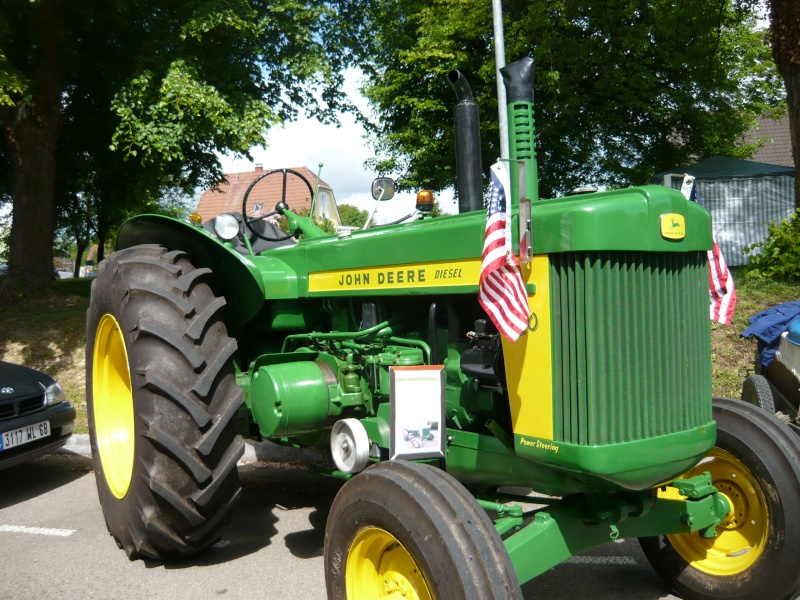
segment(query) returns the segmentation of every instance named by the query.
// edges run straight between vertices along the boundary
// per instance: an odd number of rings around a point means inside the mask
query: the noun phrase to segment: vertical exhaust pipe
[[[517,204],[521,197],[534,202],[538,200],[538,171],[535,153],[535,127],[533,115],[533,86],[534,62],[531,57],[525,57],[500,69],[506,90],[509,126],[509,151],[512,194],[512,203]],[[520,167],[524,170],[525,189],[518,190],[519,174]]]
[[[456,148],[456,166],[459,213],[464,213],[483,209],[483,195],[482,166],[479,111],[472,94],[471,89],[463,74],[457,70],[452,70],[448,75],[448,81],[456,92],[458,102],[455,106],[454,113]]]

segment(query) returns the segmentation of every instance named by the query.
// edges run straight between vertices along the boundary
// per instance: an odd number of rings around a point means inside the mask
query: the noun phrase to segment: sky
[[[304,117],[271,130],[267,139],[268,148],[258,147],[251,149],[252,162],[245,158],[228,155],[220,157],[225,173],[252,171],[259,162],[265,170],[306,166],[316,174],[319,170],[319,163],[323,164],[320,175],[321,179],[332,187],[338,204],[349,204],[371,213],[376,204],[371,195],[371,182],[378,174],[364,167],[365,161],[374,155],[366,140],[364,128],[349,114],[339,115],[341,126],[326,125]],[[379,203],[373,222],[377,224],[393,221],[413,212],[417,190],[410,192],[398,193],[392,200]],[[369,115],[369,104],[358,92],[360,73],[355,70],[347,70],[344,90],[354,104]],[[443,211],[452,214],[459,212],[451,192],[443,192],[437,199]],[[392,176],[397,174],[380,174]]]

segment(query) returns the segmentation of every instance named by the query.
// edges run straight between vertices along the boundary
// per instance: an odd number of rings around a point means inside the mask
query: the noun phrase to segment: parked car
[[[0,361],[0,470],[54,450],[65,444],[73,431],[76,409],[66,400],[63,390],[56,380],[44,373],[21,365]]]

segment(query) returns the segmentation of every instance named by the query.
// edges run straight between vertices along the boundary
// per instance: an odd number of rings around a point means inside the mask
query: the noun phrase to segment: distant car
[[[65,398],[64,392],[56,380],[44,373],[21,365],[0,361],[0,469],[7,468],[53,450],[65,444],[72,433],[76,414],[73,406]]]

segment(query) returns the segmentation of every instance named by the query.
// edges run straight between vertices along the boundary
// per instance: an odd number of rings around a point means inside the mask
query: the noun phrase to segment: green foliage
[[[16,69],[8,59],[2,46],[0,46],[0,106],[13,106],[15,103],[14,97],[20,97],[29,84],[29,82],[23,73]],[[10,34],[10,27],[8,22],[0,19],[0,39],[4,38]]]
[[[18,72],[11,67],[5,55],[0,49],[0,105],[12,106],[15,103],[11,96],[17,96],[21,95],[26,85],[24,77]]]
[[[749,254],[749,260],[745,270],[745,276],[749,279],[767,279],[790,282],[800,282],[800,220],[799,215],[799,208],[791,218],[782,220],[779,224],[769,223],[769,235],[766,241],[754,244],[744,248],[745,254]]]
[[[213,148],[249,156],[249,148],[263,143],[270,126],[295,116],[302,109],[326,122],[334,122],[337,109],[351,107],[341,89],[343,69],[351,60],[342,47],[344,36],[339,34],[339,1],[322,3],[292,0],[204,0],[167,3],[170,21],[156,18],[154,30],[165,37],[151,36],[157,47],[147,53],[118,89],[110,105],[118,118],[111,147],[145,164],[176,163],[197,183],[212,184],[220,180],[216,160],[209,166],[207,158]],[[150,0],[157,7],[162,2]]]
[[[434,204],[433,208],[430,214],[432,217],[436,217],[443,216],[448,214],[450,214],[445,211],[442,208],[437,199],[434,203]]]
[[[215,147],[226,147],[230,150],[244,154],[250,147],[265,143],[264,134],[270,125],[276,123],[276,118],[269,107],[258,98],[251,98],[237,106],[211,85],[201,79],[196,68],[179,59],[171,64],[163,77],[159,81],[151,70],[134,79],[115,96],[112,106],[120,121],[112,139],[111,150],[118,150],[123,143],[126,154],[134,158],[141,152],[141,161],[148,164],[163,160],[185,163],[187,159],[186,148],[201,143],[210,143]]]
[[[10,153],[24,148],[50,160],[34,177],[17,178],[23,189],[15,190],[14,222],[19,232],[34,226],[44,233],[35,241],[19,233],[13,246],[20,256],[48,257],[55,229],[67,230],[74,240],[96,239],[104,246],[120,223],[133,212],[157,209],[167,190],[212,186],[223,178],[217,152],[247,155],[250,147],[263,142],[270,127],[301,112],[331,123],[340,109],[353,108],[342,91],[343,69],[353,63],[353,55],[345,48],[354,42],[350,24],[358,22],[359,3],[337,0],[321,3],[308,0],[111,0],[101,3],[4,0],[0,5],[0,133],[11,144],[0,143],[0,195],[10,191],[11,173],[25,161],[13,160]],[[26,290],[41,286],[42,268],[35,273],[16,269],[14,264],[14,281],[24,281]]]
[[[9,242],[10,228],[10,216],[2,216],[0,219],[0,261],[5,262],[8,260],[8,252],[10,244]]]
[[[315,217],[313,220],[314,224],[327,233],[332,235],[336,233],[336,224],[325,216],[321,219]],[[278,216],[276,219],[278,226],[286,233],[292,233],[289,231],[288,220],[283,216]],[[306,208],[298,211],[296,214],[301,217],[308,217],[310,214],[310,210]]]
[[[179,188],[171,188],[162,191],[161,195],[155,200],[148,211],[149,212],[166,215],[177,219],[186,220],[193,210],[196,204],[195,198],[191,195],[185,193]],[[137,211],[131,215],[144,211]]]
[[[336,233],[336,224],[331,220],[324,216],[321,220],[316,218],[314,219],[314,223],[324,231],[331,235]]]
[[[360,210],[356,207],[348,204],[342,204],[338,206],[339,213],[343,226],[362,228],[369,216],[369,212],[366,210]]]
[[[541,196],[548,197],[587,183],[612,187],[646,183],[653,173],[715,154],[744,155],[754,148],[737,149],[736,141],[757,116],[780,104],[783,92],[763,36],[755,27],[754,1],[721,0],[711,9],[705,0],[633,2],[626,0],[510,0],[503,2],[506,55],[510,61],[532,54],[537,64],[534,86]],[[399,171],[408,187],[451,188],[455,182],[452,112],[455,97],[445,78],[453,67],[465,72],[481,112],[484,173],[499,154],[492,20],[489,3],[483,0],[395,0],[372,5],[364,50],[365,72],[368,78],[364,92],[378,109],[375,168]]]

